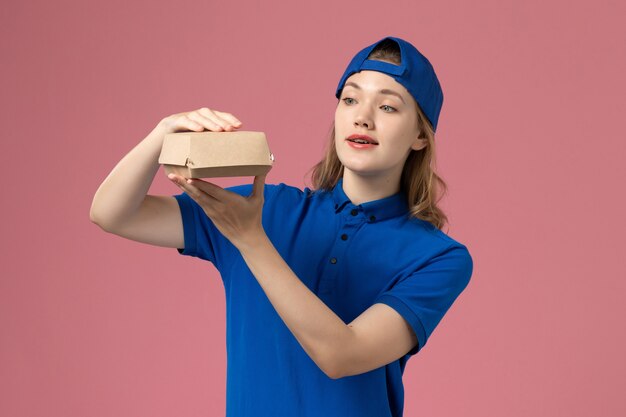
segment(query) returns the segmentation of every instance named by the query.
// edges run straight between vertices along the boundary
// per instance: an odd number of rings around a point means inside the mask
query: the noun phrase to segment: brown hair
[[[435,133],[430,123],[417,103],[419,137],[427,139],[427,146],[417,151],[411,150],[405,162],[400,181],[400,190],[406,195],[409,208],[409,216],[429,222],[439,230],[448,222],[447,215],[436,205],[447,191],[447,186],[443,179],[435,172]],[[335,127],[333,121],[324,158],[310,169],[307,173],[312,171],[311,178],[313,192],[321,190],[329,191],[333,189],[343,174],[344,167],[338,157],[335,146]],[[401,64],[401,56],[398,44],[391,40],[386,40],[378,45],[367,58],[371,59],[390,62],[397,65]]]

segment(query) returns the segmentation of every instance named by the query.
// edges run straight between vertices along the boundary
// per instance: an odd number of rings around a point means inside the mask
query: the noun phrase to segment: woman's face
[[[400,177],[404,163],[411,150],[418,150],[427,145],[426,139],[418,139],[417,105],[408,91],[391,77],[378,71],[364,70],[349,77],[344,85],[335,114],[335,143],[337,154],[345,169],[350,170],[359,175],[368,176]],[[362,145],[349,141],[349,137],[356,134],[368,136],[378,143],[373,145]]]

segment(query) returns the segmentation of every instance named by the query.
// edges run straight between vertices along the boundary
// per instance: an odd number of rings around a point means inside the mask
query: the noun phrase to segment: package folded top
[[[264,133],[251,131],[217,132],[206,131],[204,132],[181,132],[166,134],[164,140],[158,162],[163,165],[166,174],[173,173],[189,178],[229,177],[238,176],[253,176],[266,174],[272,168],[274,157],[270,150]]]

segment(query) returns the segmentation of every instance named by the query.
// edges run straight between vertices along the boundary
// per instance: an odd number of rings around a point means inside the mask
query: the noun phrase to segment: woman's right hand
[[[214,110],[204,107],[193,111],[174,114],[161,120],[160,124],[163,129],[163,133],[171,133],[183,131],[193,131],[200,132],[205,130],[214,131],[232,131],[239,128],[242,124],[236,117],[229,113]]]

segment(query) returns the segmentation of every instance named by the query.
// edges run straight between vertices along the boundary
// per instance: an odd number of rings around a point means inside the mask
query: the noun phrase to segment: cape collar
[[[367,218],[372,222],[379,221],[408,213],[408,205],[406,195],[401,191],[388,197],[359,204],[360,205],[354,205],[345,193],[343,189],[343,178],[340,178],[332,191],[332,195],[335,206],[335,214],[347,209],[361,209]]]

